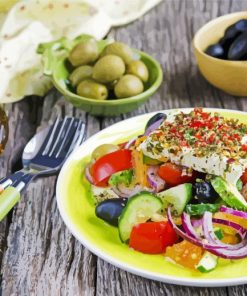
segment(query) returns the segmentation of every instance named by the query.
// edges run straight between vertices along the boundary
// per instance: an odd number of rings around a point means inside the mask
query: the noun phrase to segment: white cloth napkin
[[[41,56],[36,53],[38,44],[55,40],[63,36],[73,38],[81,34],[89,34],[98,39],[103,38],[109,31],[112,26],[117,26],[129,23],[140,17],[163,0],[54,0],[44,0],[40,1],[36,0],[23,0],[14,5],[7,15],[0,14],[0,25],[3,22],[0,32],[0,103],[8,103],[17,101],[28,95],[44,95],[51,87],[51,80],[43,75]],[[0,0],[0,10],[3,5],[3,0]]]

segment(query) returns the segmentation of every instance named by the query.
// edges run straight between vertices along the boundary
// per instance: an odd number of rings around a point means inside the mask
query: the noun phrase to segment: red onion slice
[[[189,235],[179,228],[174,222],[172,218],[171,211],[170,207],[169,209],[168,207],[167,214],[168,220],[176,233],[181,237],[186,240],[190,242],[207,250],[213,250],[217,248],[218,249],[224,248],[226,247],[217,246],[210,244],[199,239],[193,237]]]
[[[234,229],[239,235],[243,240],[246,235],[247,231],[240,225],[234,222],[226,220],[221,219],[213,218],[213,223],[215,223],[225,225]]]
[[[166,184],[164,180],[159,177],[157,172],[158,172],[159,167],[157,166],[150,166],[147,171],[147,178],[149,183],[154,190],[155,192],[159,192],[163,190],[164,189]]]
[[[182,224],[184,229],[187,234],[199,240],[200,241],[202,240],[202,236],[201,238],[199,234],[198,235],[194,228],[192,224],[190,216],[187,213],[183,212],[182,217]],[[205,238],[210,242],[210,247],[219,247],[219,245],[210,239]],[[202,226],[202,220],[200,220],[201,224],[200,226]],[[226,246],[221,246],[224,247]]]
[[[196,228],[200,227],[201,225],[202,227],[202,219],[196,219],[198,220],[192,219],[191,222],[192,226]]]
[[[245,229],[240,225],[234,222],[226,220],[215,218],[212,219],[213,223],[215,223],[225,225],[234,229],[239,235],[243,240],[246,235],[247,233],[247,230]],[[191,223],[193,227],[197,228],[201,226],[202,226],[202,219],[194,220],[196,219],[192,220],[191,219]]]
[[[138,184],[132,187],[127,187],[123,184],[118,184],[120,185],[114,186],[113,185],[112,189],[118,196],[123,197],[129,198],[130,197],[138,193],[143,190],[141,186],[141,185]]]
[[[86,179],[87,179],[89,183],[94,184],[93,178],[90,172],[90,164],[87,164],[85,167],[84,171]]]
[[[243,240],[239,243],[234,245],[227,244],[220,241],[217,237],[214,232],[213,226],[213,222],[212,213],[207,211],[206,211],[203,216],[202,221],[202,225],[205,238],[211,243],[209,244],[213,244],[217,246],[221,246],[226,248],[228,250],[236,250],[242,248],[245,244],[246,246],[246,242],[247,241]]]
[[[222,212],[236,216],[246,219],[247,219],[247,212],[242,212],[244,211],[237,210],[230,208],[229,208],[225,206],[221,206],[220,211],[221,212]]]
[[[170,208],[169,207],[167,212],[168,218],[168,220],[171,224],[176,233],[184,239],[198,246],[202,247],[206,250],[207,250],[216,255],[223,258],[236,259],[240,259],[246,257],[247,257],[247,237],[245,237],[243,241],[240,244],[236,245],[229,245],[225,246],[212,244],[203,242],[203,240],[199,240],[183,232],[173,221]],[[236,246],[238,247],[236,250]],[[239,251],[239,256],[238,254]]]
[[[199,236],[196,232],[192,224],[191,219],[189,215],[187,213],[183,212],[182,217],[182,224],[184,229],[187,234],[197,239],[202,239]]]
[[[134,145],[138,137],[133,137],[135,138],[130,139],[126,144],[124,148],[127,149],[128,149]]]
[[[203,216],[202,221],[203,232],[206,239],[211,243],[213,243],[217,245],[219,243],[216,241],[216,237],[214,233],[212,221],[212,213],[206,211]]]
[[[164,120],[164,118],[158,120],[148,127],[146,131],[145,130],[145,135],[147,136],[153,131],[159,127],[160,125]]]
[[[218,249],[207,250],[217,256],[222,257],[220,258],[231,259],[239,259],[246,258],[247,256],[247,243],[241,248],[236,250]]]

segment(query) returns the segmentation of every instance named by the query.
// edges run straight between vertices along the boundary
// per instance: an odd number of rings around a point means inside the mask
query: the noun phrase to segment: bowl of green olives
[[[225,15],[212,20],[203,26],[195,35],[193,42],[195,56],[201,73],[212,85],[232,95],[239,96],[247,96],[247,12],[245,11]]]
[[[137,108],[155,93],[162,82],[163,76],[160,64],[148,54],[131,48],[127,45],[121,42],[110,42],[106,40],[97,41],[93,38],[89,38],[78,43],[69,50],[66,55],[58,59],[53,67],[52,76],[55,87],[64,95],[65,99],[72,103],[76,107],[84,110],[93,115],[104,116],[111,116],[129,112]]]

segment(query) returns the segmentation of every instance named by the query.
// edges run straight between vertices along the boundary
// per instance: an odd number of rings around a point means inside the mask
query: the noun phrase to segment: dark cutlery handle
[[[13,174],[1,179],[0,182],[0,188],[2,184],[3,188],[4,189],[10,185],[11,185],[15,182],[22,178],[25,174],[25,172],[23,171],[18,171],[14,173]]]

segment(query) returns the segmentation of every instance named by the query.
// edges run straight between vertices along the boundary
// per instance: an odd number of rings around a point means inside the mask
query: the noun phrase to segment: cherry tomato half
[[[162,165],[161,165],[158,171],[158,175],[170,186],[174,186],[185,183],[190,183],[194,181],[196,176],[196,172],[195,174],[194,170],[191,176],[185,175],[182,176],[182,172],[183,170],[182,166],[179,166],[175,164],[170,163],[166,163]]]
[[[108,179],[109,179],[111,175],[117,172],[125,170],[132,168],[131,154],[131,150],[121,149],[123,150],[118,150],[111,153],[109,153],[101,157],[93,164],[91,168],[91,172],[94,182],[95,186],[107,186]]]
[[[133,227],[131,232],[129,246],[134,249],[140,252],[150,254],[157,254],[165,252],[166,247],[172,245],[177,242],[178,238],[175,232],[169,222],[163,221],[165,222],[149,222],[138,224]]]

